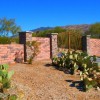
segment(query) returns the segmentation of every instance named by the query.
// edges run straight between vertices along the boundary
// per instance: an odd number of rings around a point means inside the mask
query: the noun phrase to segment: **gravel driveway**
[[[23,100],[100,100],[100,91],[95,90],[93,89],[87,92],[80,91],[80,90],[75,87],[73,87],[71,81],[78,81],[79,79],[79,75],[75,75],[65,74],[64,72],[60,71],[49,65],[52,62],[50,61],[45,61],[41,62],[35,62],[31,65],[27,64],[19,64],[11,65],[10,70],[14,70],[15,72],[15,73],[12,79],[15,84],[17,85],[20,90],[24,91],[25,98],[24,96]]]

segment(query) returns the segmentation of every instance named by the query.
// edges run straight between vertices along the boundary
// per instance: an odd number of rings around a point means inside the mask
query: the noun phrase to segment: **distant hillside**
[[[38,31],[42,31],[52,29],[55,27],[41,27],[36,29],[30,30],[34,32]]]
[[[65,29],[80,29],[84,32],[88,30],[91,25],[87,24],[84,24],[80,25],[71,25],[63,26],[59,26]],[[42,31],[52,29],[56,27],[41,27],[36,29],[30,30],[34,32],[38,31]]]
[[[58,26],[63,28],[66,29],[80,29],[84,32],[83,33],[88,30],[91,25],[87,24],[83,24],[79,25],[72,25],[62,26]],[[35,29],[31,30],[29,30],[33,32],[40,31],[49,30],[54,28],[56,27],[42,27]],[[17,37],[19,35],[14,35],[16,36],[11,36],[13,37]]]
[[[61,28],[70,29],[80,29],[84,31],[87,31],[91,25],[87,24],[84,24],[80,25],[72,25],[64,26]]]

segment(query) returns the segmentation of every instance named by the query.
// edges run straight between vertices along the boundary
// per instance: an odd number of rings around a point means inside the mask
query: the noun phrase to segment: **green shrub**
[[[10,38],[6,37],[0,37],[0,44],[10,44],[11,43]]]
[[[10,44],[12,42],[19,43],[19,38],[18,37],[14,38],[6,37],[0,37],[0,44]]]
[[[32,64],[33,60],[37,55],[40,51],[39,52],[39,47],[40,43],[35,41],[29,42],[31,41],[27,41],[26,45],[31,48],[29,49],[32,51],[32,55],[31,53],[29,60],[28,58],[28,64]]]
[[[58,34],[58,47],[61,48],[68,48],[69,43],[68,42],[69,35],[67,34],[70,34],[70,47],[71,49],[80,50],[82,49],[81,40],[82,36],[82,32],[79,30],[74,30],[70,29],[72,30],[66,30],[66,32],[62,32]]]

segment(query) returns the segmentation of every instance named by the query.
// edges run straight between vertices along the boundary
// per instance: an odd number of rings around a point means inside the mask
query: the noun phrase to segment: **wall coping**
[[[21,33],[34,33],[31,31],[20,31],[22,32],[18,32]]]
[[[90,35],[85,36],[89,38],[92,36]]]
[[[58,35],[58,33],[51,33],[51,35]]]
[[[48,39],[50,37],[33,37],[31,38],[43,39]]]

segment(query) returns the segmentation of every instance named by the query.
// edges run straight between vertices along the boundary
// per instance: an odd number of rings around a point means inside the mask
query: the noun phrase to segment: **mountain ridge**
[[[56,26],[59,27],[66,29],[80,29],[84,32],[88,30],[92,24],[81,24],[79,25],[71,25],[61,26]],[[34,32],[39,31],[50,30],[56,27],[39,27],[41,28],[37,28],[30,31]]]

